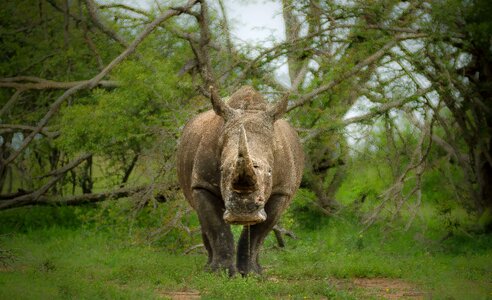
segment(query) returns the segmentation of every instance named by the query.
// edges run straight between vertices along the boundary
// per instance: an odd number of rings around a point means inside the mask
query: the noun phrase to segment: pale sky
[[[282,16],[282,10],[280,1],[255,0],[243,1],[232,1],[224,1],[226,8],[231,29],[233,34],[233,38],[238,42],[246,42],[255,44],[268,42],[269,43],[273,40],[278,42],[284,40],[284,30]]]
[[[230,1],[224,1],[227,15],[231,29],[231,33],[233,41],[239,47],[245,43],[255,45],[260,45],[263,47],[270,47],[275,43],[281,42],[285,40],[284,27],[282,13],[281,1],[269,0],[238,0]],[[285,63],[279,67],[275,73],[278,80],[286,86],[290,86],[290,81],[288,75],[288,68]]]
[[[263,47],[270,47],[275,43],[282,42],[285,38],[281,2],[280,0],[223,0],[231,32],[231,37],[234,44],[240,48],[243,44],[255,45],[259,45]],[[132,6],[147,10],[155,0],[100,0],[100,2],[122,2]],[[278,80],[287,86],[291,84],[288,78],[288,69],[286,64],[282,64],[275,73]],[[220,9],[217,1],[209,1],[210,5],[220,14]]]

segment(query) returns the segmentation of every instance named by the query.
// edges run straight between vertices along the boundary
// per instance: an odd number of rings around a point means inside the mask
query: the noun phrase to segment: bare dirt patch
[[[333,279],[329,281],[338,289],[351,290],[359,290],[368,296],[384,299],[424,299],[426,294],[413,285],[400,279],[382,278],[356,278],[352,279],[345,279],[343,280]]]
[[[197,291],[160,291],[157,293],[161,296],[166,299],[177,300],[192,300],[201,299],[200,293]]]
[[[0,272],[11,272],[15,270],[12,267],[3,265],[0,265]]]

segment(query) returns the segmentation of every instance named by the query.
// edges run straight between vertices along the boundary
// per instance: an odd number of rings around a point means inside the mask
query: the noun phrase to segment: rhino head
[[[233,108],[219,98],[215,91],[211,89],[213,107],[216,114],[222,117],[225,121],[221,138],[221,153],[220,166],[221,178],[220,187],[225,206],[225,211],[223,217],[226,222],[232,224],[251,225],[265,221],[267,217],[264,207],[272,192],[274,155],[274,122],[280,118],[286,111],[288,100],[288,95],[276,104],[268,108],[258,110]],[[260,94],[249,87],[245,87],[242,93],[249,97],[253,96],[262,98]],[[245,88],[247,93],[244,93]]]

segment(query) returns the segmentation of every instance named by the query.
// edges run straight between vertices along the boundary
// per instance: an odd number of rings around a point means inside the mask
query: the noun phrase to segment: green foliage
[[[300,188],[297,192],[289,208],[282,218],[282,225],[296,228],[313,230],[320,228],[328,224],[330,220],[315,204],[317,200],[313,192],[307,189]]]
[[[492,5],[490,1],[482,0],[467,1],[451,0],[433,2],[432,17],[433,15],[433,23],[428,25],[434,29],[434,34],[443,38],[447,38],[451,34],[458,33],[462,33],[466,34],[467,39],[464,40],[466,48],[470,50],[473,48],[482,49],[487,49],[490,45],[490,32],[492,32],[492,22],[490,18],[492,11]],[[487,56],[490,58],[490,52]],[[436,26],[437,23],[441,26]]]
[[[268,239],[262,253],[261,260],[265,268],[265,275],[259,276],[229,278],[224,275],[209,274],[202,271],[207,257],[197,251],[187,255],[163,249],[161,244],[149,244],[140,240],[136,230],[121,235],[119,213],[107,213],[108,207],[92,208],[92,215],[102,212],[107,222],[101,225],[100,221],[89,221],[74,208],[65,208],[74,212],[59,217],[58,223],[50,223],[57,210],[46,208],[20,208],[15,215],[8,212],[0,212],[1,227],[7,235],[0,236],[0,244],[6,249],[11,249],[16,259],[0,272],[0,298],[30,299],[41,298],[62,299],[69,298],[88,299],[95,298],[122,299],[171,297],[172,293],[183,292],[198,294],[205,299],[228,299],[233,295],[235,299],[305,299],[357,299],[370,297],[372,291],[361,288],[346,289],[342,283],[358,278],[395,278],[415,285],[416,289],[433,298],[487,298],[492,287],[487,279],[492,276],[490,266],[492,237],[483,235],[473,236],[457,233],[440,244],[431,240],[444,234],[441,221],[431,215],[427,221],[428,227],[424,236],[418,235],[422,228],[413,226],[408,232],[396,231],[381,239],[384,227],[376,226],[361,234],[361,225],[349,214],[343,214],[325,226],[320,226],[315,230],[297,229],[298,240],[287,239],[287,248],[281,251],[274,247],[275,239]],[[134,222],[134,230],[141,225],[143,229],[149,226],[144,219]],[[16,215],[23,227],[10,222]],[[31,219],[21,217],[20,213],[33,214]],[[152,212],[146,211],[147,217],[152,219]],[[33,210],[38,210],[38,221]],[[72,224],[74,217],[78,223]]]
[[[187,210],[185,202],[169,189],[176,181],[173,158],[182,125],[198,111],[210,106],[206,99],[195,97],[198,81],[195,69],[180,73],[194,55],[189,45],[169,32],[171,27],[194,34],[199,30],[192,18],[166,22],[167,29],[159,28],[140,45],[136,54],[119,65],[107,78],[120,84],[119,88],[82,91],[67,101],[49,125],[49,130],[62,133],[55,142],[41,136],[16,160],[11,187],[35,189],[50,180],[41,176],[63,165],[83,151],[94,153],[94,189],[119,185],[133,158],[139,158],[132,183],[149,183],[168,192],[165,203],[157,203],[152,194],[80,207],[31,207],[0,212],[0,246],[14,253],[16,259],[0,269],[0,298],[50,298],[125,299],[170,297],[175,291],[196,291],[205,299],[295,299],[356,299],[368,297],[367,291],[341,289],[337,282],[359,278],[398,278],[415,284],[432,298],[490,298],[492,237],[475,233],[490,227],[492,214],[488,208],[477,221],[467,210],[471,198],[461,183],[466,180],[464,170],[442,149],[434,146],[428,154],[426,170],[422,178],[422,203],[414,220],[414,211],[403,209],[395,219],[393,198],[382,212],[381,221],[366,231],[361,221],[383,200],[383,192],[394,182],[409,163],[421,133],[394,112],[366,121],[371,127],[363,145],[349,145],[339,123],[360,96],[354,87],[366,87],[380,105],[406,97],[414,91],[404,80],[374,76],[374,67],[387,67],[387,57],[348,78],[343,77],[406,28],[429,33],[433,41],[426,50],[442,56],[451,76],[462,51],[490,49],[491,5],[486,1],[433,1],[429,14],[418,5],[409,10],[408,15],[397,21],[398,8],[407,3],[383,0],[350,4],[321,2],[325,15],[340,21],[339,25],[356,25],[346,34],[326,31],[312,39],[302,39],[293,47],[287,45],[270,52],[250,66],[252,72],[242,79],[242,70],[248,66],[249,54],[259,50],[249,45],[232,52],[211,50],[213,69],[220,79],[224,94],[228,84],[250,84],[264,91],[272,91],[272,86],[264,76],[274,74],[276,62],[287,54],[300,57],[316,56],[309,70],[310,79],[303,81],[298,94],[305,95],[328,83],[337,84],[290,114],[291,121],[304,137],[309,176],[318,177],[326,189],[338,164],[346,164],[347,174],[335,197],[344,207],[332,216],[325,215],[316,204],[318,199],[309,188],[299,189],[281,224],[297,233],[299,240],[287,240],[287,248],[279,251],[273,236],[267,237],[262,258],[266,275],[232,279],[201,271],[206,259],[202,247],[185,257],[182,253],[201,242],[196,214]],[[98,30],[69,18],[67,25],[63,14],[54,7],[57,2],[24,0],[4,3],[0,15],[1,56],[0,71],[3,77],[30,75],[58,81],[86,80],[122,51],[122,47]],[[2,123],[36,125],[62,90],[24,91],[19,101],[2,119]],[[103,22],[130,42],[142,27],[134,21],[102,13]],[[73,182],[64,177],[53,190],[53,194],[64,194],[76,188],[79,169],[74,169]],[[211,19],[212,40],[224,47],[226,34],[213,15]],[[404,108],[424,115],[425,105],[418,96]],[[69,0],[71,14],[88,19],[83,5]],[[402,190],[403,195],[417,184],[413,168]],[[294,4],[300,16],[312,8],[309,0]],[[0,89],[0,107],[11,97],[13,90]],[[412,64],[411,57],[392,50],[392,58]],[[433,133],[442,138],[449,134],[438,121]],[[465,141],[459,138],[454,145],[463,153],[469,151]],[[450,110],[444,110],[439,116],[446,121],[454,118]],[[470,109],[463,116],[480,128]],[[451,47],[448,41],[464,43],[462,50]],[[416,204],[416,195],[405,202],[405,207]],[[2,133],[2,143],[11,141],[12,135]],[[377,25],[398,30],[367,29]],[[457,81],[469,88],[467,80],[456,76]],[[237,237],[242,227],[232,228]],[[240,77],[244,82],[232,82]]]
[[[60,226],[66,228],[80,227],[84,221],[79,216],[81,212],[81,208],[61,206],[62,207],[39,207],[21,208],[13,209],[2,212],[0,220],[0,235],[14,232],[21,233],[25,233],[35,231],[44,228],[49,228],[55,226]],[[88,208],[84,208],[85,213],[87,213],[92,209]]]
[[[94,91],[89,97],[80,101],[81,103],[66,107],[63,112],[61,131],[64,133],[57,143],[60,148],[70,153],[77,152],[83,150],[110,157],[128,151],[138,152],[142,149],[150,147],[155,141],[160,129],[165,129],[170,136],[177,134],[176,124],[184,123],[187,113],[179,99],[185,98],[190,89],[189,83],[176,75],[178,70],[172,62],[155,64],[150,68],[135,62],[127,62],[119,67],[115,75],[115,79],[122,83],[122,87],[113,91],[99,90]]]

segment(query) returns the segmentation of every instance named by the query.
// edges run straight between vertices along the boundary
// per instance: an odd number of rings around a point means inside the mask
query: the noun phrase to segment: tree
[[[0,126],[1,137],[0,192],[11,204],[0,203],[0,208],[46,201],[52,196],[59,200],[68,193],[94,195],[94,190],[119,189],[141,190],[141,186],[132,180],[132,173],[146,164],[156,169],[148,187],[160,182],[163,189],[174,187],[173,154],[182,124],[192,115],[209,107],[209,100],[230,94],[243,84],[253,85],[270,99],[282,94],[289,98],[289,117],[303,139],[307,158],[304,186],[316,194],[318,208],[331,215],[344,205],[335,199],[338,188],[351,170],[355,150],[370,153],[373,145],[382,152],[374,155],[390,172],[386,188],[377,190],[376,207],[366,220],[369,225],[377,220],[384,208],[391,209],[391,219],[403,209],[418,206],[422,201],[422,191],[428,169],[433,165],[457,166],[458,175],[449,181],[467,192],[457,194],[454,200],[485,220],[491,219],[491,102],[490,5],[485,1],[409,1],[387,0],[352,2],[328,2],[316,0],[281,0],[286,39],[271,46],[235,47],[223,1],[189,1],[182,6],[163,10],[164,1],[145,11],[123,3],[103,4],[90,0],[75,2],[46,0],[9,3],[2,12],[2,64]],[[350,124],[371,132],[358,144],[348,139]],[[290,82],[287,87],[272,74],[283,61],[287,62]],[[105,180],[97,179],[92,170],[101,165],[106,171]],[[170,18],[181,14],[178,21]]]

